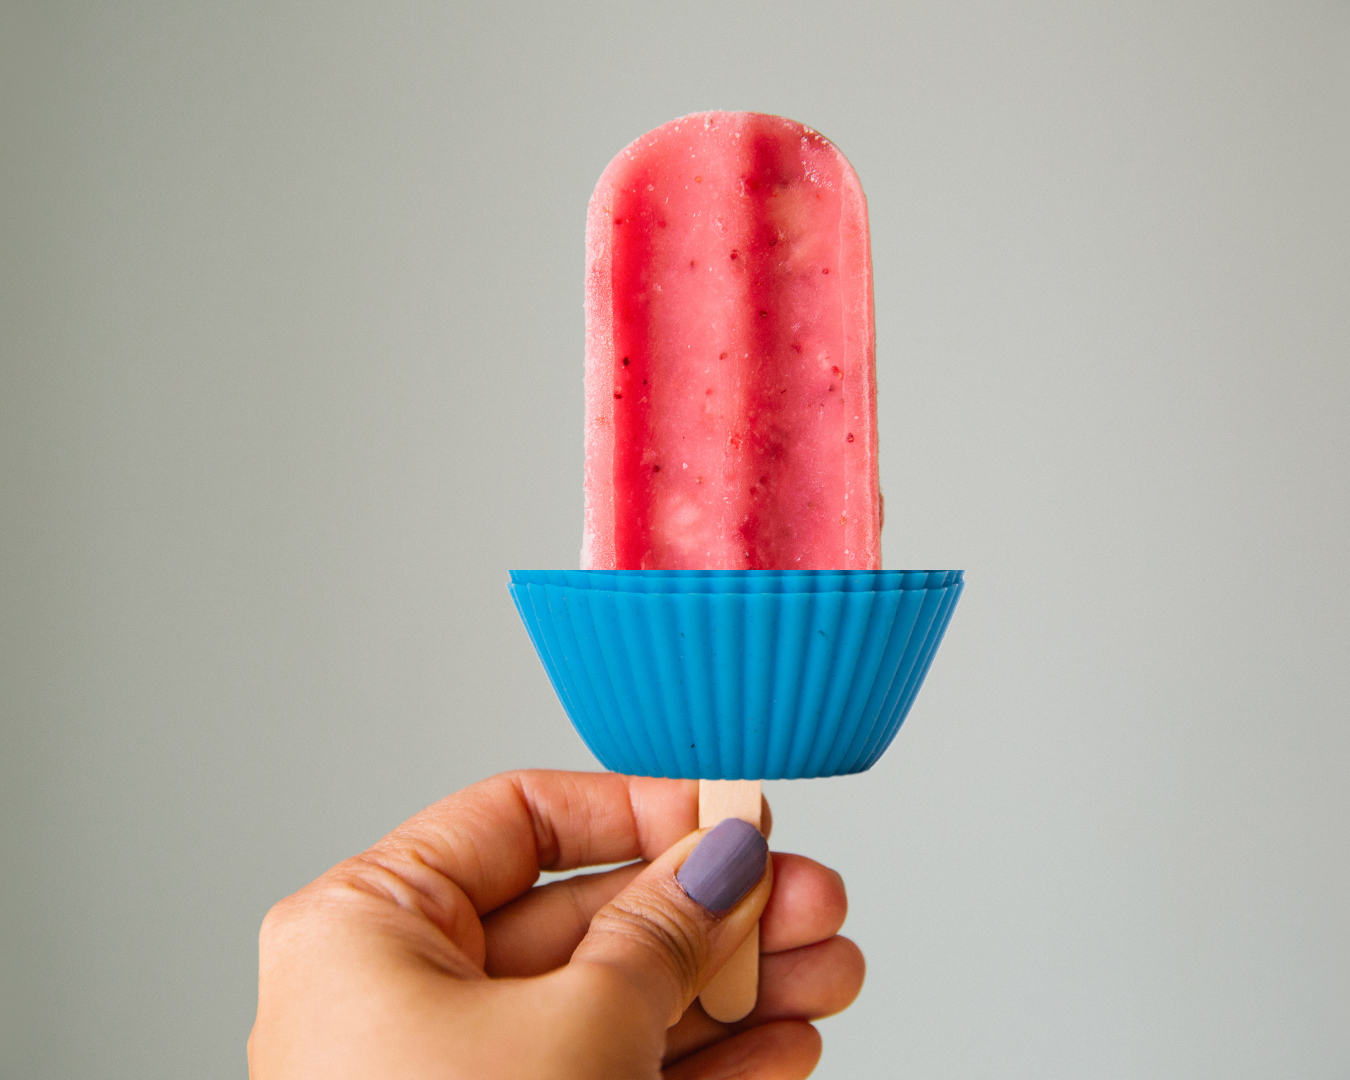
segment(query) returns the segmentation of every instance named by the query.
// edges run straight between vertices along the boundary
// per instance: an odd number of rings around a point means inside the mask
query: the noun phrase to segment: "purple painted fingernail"
[[[678,883],[691,898],[712,912],[719,914],[730,910],[753,888],[763,874],[767,859],[768,845],[762,834],[751,824],[738,818],[727,818],[705,835],[685,861],[676,875]]]

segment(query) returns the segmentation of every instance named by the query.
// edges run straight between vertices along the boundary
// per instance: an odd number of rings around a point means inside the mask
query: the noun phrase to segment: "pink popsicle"
[[[627,146],[606,168],[591,199],[587,224],[585,481],[586,505],[581,567],[588,569],[875,569],[880,567],[881,498],[878,485],[872,283],[866,203],[858,178],[844,156],[825,137],[791,120],[754,113],[707,112],[666,123]]]

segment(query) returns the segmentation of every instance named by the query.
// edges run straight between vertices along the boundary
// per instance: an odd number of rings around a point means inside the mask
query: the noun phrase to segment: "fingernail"
[[[678,882],[687,895],[713,913],[723,913],[734,907],[757,883],[764,872],[768,851],[767,841],[755,826],[738,818],[730,818],[721,822],[703,837],[681,867],[676,876]]]

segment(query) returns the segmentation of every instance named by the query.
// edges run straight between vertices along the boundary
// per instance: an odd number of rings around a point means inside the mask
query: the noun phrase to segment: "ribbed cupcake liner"
[[[960,571],[805,571],[677,570],[673,571],[575,570],[551,570],[547,571],[510,571],[513,584],[547,584],[586,589],[656,593],[683,592],[857,592],[942,588],[962,579]]]
[[[815,591],[787,577],[811,572],[768,572],[665,574],[655,580],[666,588],[648,592],[639,587],[642,572],[513,572],[510,591],[554,687],[584,742],[607,768],[629,774],[710,779],[779,779],[847,774],[868,769],[890,745],[924,679],[964,585],[961,572],[894,574],[887,589]],[[698,586],[738,578],[740,587],[715,592]],[[943,583],[905,588],[905,578]],[[631,583],[631,587],[597,588],[611,580]]]

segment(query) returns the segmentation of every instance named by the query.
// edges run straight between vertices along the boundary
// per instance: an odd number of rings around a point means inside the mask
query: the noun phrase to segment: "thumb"
[[[733,817],[708,830],[691,834],[663,854],[593,917],[588,932],[573,954],[569,972],[596,980],[592,988],[631,1021],[659,1024],[661,1031],[673,1024],[752,930],[767,903],[772,887],[772,868],[767,842],[756,827]]]

